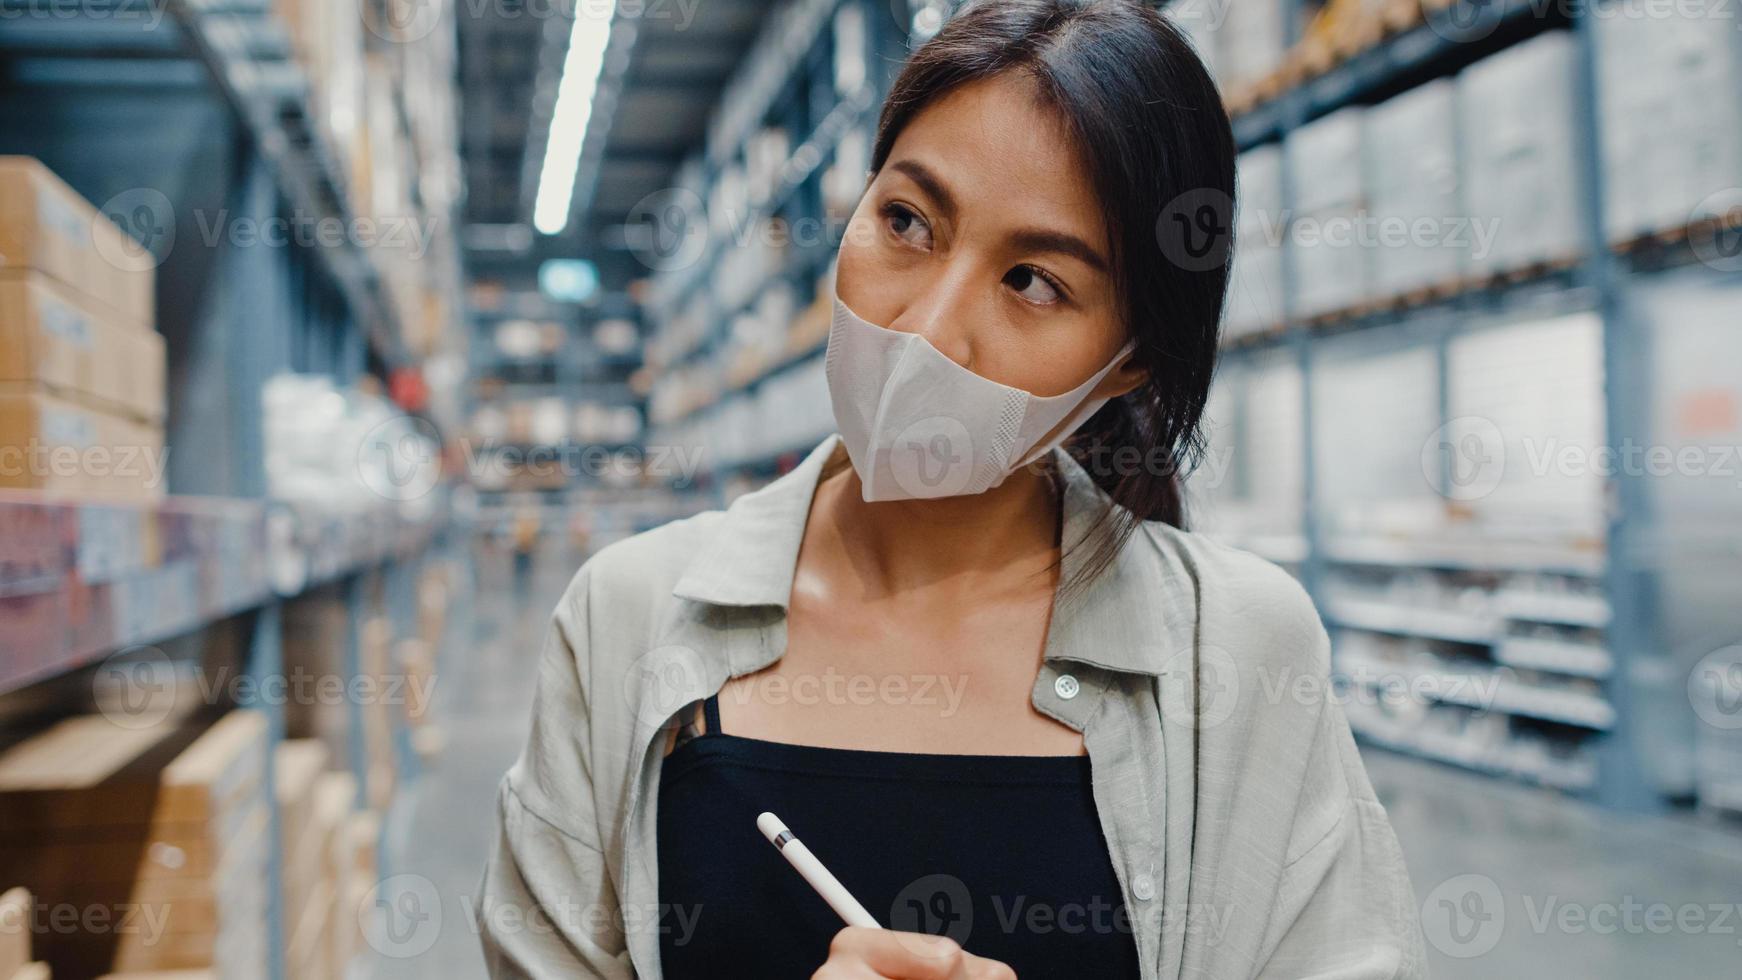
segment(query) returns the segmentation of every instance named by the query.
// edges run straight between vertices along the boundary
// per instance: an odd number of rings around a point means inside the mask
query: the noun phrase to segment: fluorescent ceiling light
[[[577,7],[546,145],[534,214],[534,226],[545,235],[559,235],[567,226],[582,149],[591,116],[616,8],[616,0]]]

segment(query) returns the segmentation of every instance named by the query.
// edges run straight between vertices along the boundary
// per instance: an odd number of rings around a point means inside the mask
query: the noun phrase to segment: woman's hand
[[[1017,980],[1015,972],[1006,964],[967,953],[950,937],[865,927],[849,926],[841,929],[831,942],[829,959],[812,975],[812,980],[871,980],[876,977],[891,980]]]

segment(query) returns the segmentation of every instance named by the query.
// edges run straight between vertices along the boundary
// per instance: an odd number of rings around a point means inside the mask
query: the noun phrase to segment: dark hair
[[[1042,96],[1075,135],[1103,210],[1116,293],[1148,382],[1101,408],[1065,446],[1116,504],[1099,522],[1088,577],[1106,568],[1143,520],[1185,526],[1180,478],[1201,460],[1204,445],[1200,426],[1216,362],[1220,321],[1229,281],[1236,149],[1228,117],[1212,78],[1183,34],[1150,3],[1139,0],[990,0],[968,4],[906,62],[884,104],[871,162],[873,175],[883,168],[899,134],[920,111],[956,86],[1017,70],[1037,80]],[[1213,239],[1208,251],[1180,238],[1204,231]]]

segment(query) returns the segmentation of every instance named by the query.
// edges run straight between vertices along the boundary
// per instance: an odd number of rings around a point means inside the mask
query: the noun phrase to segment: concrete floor
[[[1733,978],[1742,976],[1742,826],[1717,827],[1686,816],[1626,818],[1543,791],[1369,748],[1366,764],[1398,832],[1421,906],[1434,978]],[[435,928],[411,943],[373,943],[388,952],[367,962],[365,974],[377,980],[474,980],[485,975],[470,913],[493,826],[496,785],[521,748],[532,690],[533,670],[549,611],[573,570],[573,559],[555,554],[539,564],[526,595],[515,595],[506,560],[496,555],[479,560],[472,637],[449,650],[438,686],[437,714],[448,735],[447,749],[396,809],[398,845],[388,856],[398,887],[425,896],[421,908],[439,902]]]

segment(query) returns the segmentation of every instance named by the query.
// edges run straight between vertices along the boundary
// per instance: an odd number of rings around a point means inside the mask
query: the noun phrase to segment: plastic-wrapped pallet
[[[1353,306],[1368,295],[1371,252],[1368,242],[1362,150],[1365,109],[1350,106],[1315,121],[1290,134],[1285,145],[1294,192],[1294,203],[1288,242],[1294,256],[1294,311],[1305,316],[1321,315]]]
[[[1742,90],[1742,47],[1736,42],[1734,16],[1720,0],[1690,0],[1667,8],[1643,0],[1629,0],[1597,20],[1598,79],[1605,178],[1605,225],[1609,240],[1618,241],[1676,228],[1742,202],[1742,109],[1734,94]]]
[[[1273,144],[1252,149],[1239,156],[1235,249],[1226,319],[1228,336],[1237,337],[1279,326],[1284,320],[1281,233],[1283,214],[1281,168],[1282,150]]]
[[[1485,249],[1486,229],[1494,225],[1491,217],[1478,224],[1468,217],[1462,203],[1456,145],[1456,89],[1450,81],[1440,80],[1421,86],[1369,110],[1365,133],[1365,171],[1368,177],[1368,197],[1378,236],[1372,262],[1373,292],[1380,296],[1395,296],[1425,287],[1449,283],[1460,275],[1474,245]]]
[[[1570,260],[1582,250],[1579,174],[1574,147],[1576,44],[1571,32],[1556,31],[1537,36],[1467,68],[1458,79],[1460,133],[1464,143],[1466,202],[1475,221],[1497,220],[1493,248],[1471,265],[1478,272],[1500,272],[1538,262]]]

